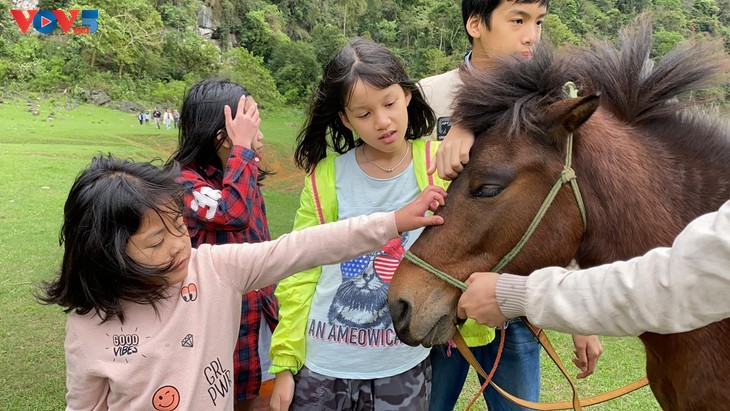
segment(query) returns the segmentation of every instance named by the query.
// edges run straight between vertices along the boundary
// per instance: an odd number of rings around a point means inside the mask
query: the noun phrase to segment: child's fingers
[[[464,165],[468,164],[470,157],[469,158],[470,146],[468,149],[464,146],[463,145],[460,149],[460,162],[463,166]]]
[[[434,185],[430,185],[424,189],[424,192],[427,197],[432,200],[438,200],[439,204],[444,205],[445,198],[447,194],[443,188]]]
[[[431,159],[430,164],[427,170],[427,174],[432,176],[437,169],[437,154],[435,154]]]
[[[438,174],[441,179],[449,179],[446,168],[447,166],[445,159],[444,147],[443,146],[439,148],[436,154],[437,158],[437,164]]]
[[[249,105],[249,106],[246,113],[250,118],[258,118],[259,116],[259,112],[258,107],[256,103],[253,103]]]
[[[461,151],[460,147],[454,147],[450,153],[451,168],[453,172],[457,174],[462,172],[464,167],[461,161]],[[456,178],[455,174],[452,178]]]
[[[447,147],[443,152],[440,161],[441,170],[439,172],[439,176],[443,179],[448,180],[452,180],[458,176],[458,172],[454,170],[453,163],[453,151]]]
[[[232,128],[232,124],[233,120],[231,114],[231,110],[230,106],[226,105],[224,107],[224,114],[226,127],[230,135],[230,131]]]
[[[444,196],[439,193],[434,193],[434,194],[431,201],[429,205],[430,210],[435,212],[438,208],[440,206],[444,206],[445,202]]]
[[[239,100],[236,113],[236,116],[241,115],[243,115],[245,112],[245,108],[246,100],[247,96],[244,96],[242,95]]]
[[[422,225],[425,226],[433,226],[440,225],[444,224],[444,220],[443,217],[436,215],[432,216],[426,216],[422,217]]]

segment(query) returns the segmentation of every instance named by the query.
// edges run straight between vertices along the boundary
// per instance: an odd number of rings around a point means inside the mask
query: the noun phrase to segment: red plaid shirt
[[[204,244],[251,243],[271,240],[265,210],[264,200],[258,182],[260,156],[253,151],[239,146],[234,146],[229,157],[225,173],[212,166],[199,167],[194,164],[184,165],[179,180],[184,187],[184,202],[186,206],[185,220],[194,247]],[[261,385],[261,365],[258,351],[259,327],[262,315],[273,331],[277,321],[278,306],[274,294],[274,285],[245,294],[243,298],[239,334],[234,355],[234,386],[237,402],[257,396]]]

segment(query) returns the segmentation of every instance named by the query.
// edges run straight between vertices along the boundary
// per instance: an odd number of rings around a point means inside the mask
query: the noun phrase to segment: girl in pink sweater
[[[61,305],[68,313],[65,347],[67,374],[67,410],[97,410],[120,409],[170,411],[175,410],[233,410],[232,377],[234,343],[238,333],[242,294],[273,283],[291,274],[320,265],[336,263],[378,249],[401,232],[442,223],[442,217],[423,215],[437,204],[443,204],[445,191],[429,186],[416,200],[396,212],[372,214],[287,234],[273,241],[252,244],[202,245],[194,250],[181,215],[180,187],[175,181],[180,169],[174,165],[163,171],[150,164],[119,160],[110,155],[96,157],[74,182],[65,205],[61,240],[65,248],[59,279],[45,284],[43,302]]]

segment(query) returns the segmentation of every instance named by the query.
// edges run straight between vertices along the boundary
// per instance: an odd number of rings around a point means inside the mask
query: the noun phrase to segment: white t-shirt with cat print
[[[305,366],[314,372],[331,377],[349,379],[372,379],[393,376],[413,368],[428,356],[430,350],[423,347],[410,347],[399,340],[394,330],[387,303],[387,293],[390,280],[404,253],[421,233],[423,228],[404,233],[401,239],[394,239],[380,250],[339,264],[323,266],[310,309],[307,326]],[[377,179],[367,176],[357,164],[354,149],[335,159],[336,188],[339,220],[380,211],[392,211],[400,208],[415,199],[420,192],[412,164],[403,172],[388,179]]]

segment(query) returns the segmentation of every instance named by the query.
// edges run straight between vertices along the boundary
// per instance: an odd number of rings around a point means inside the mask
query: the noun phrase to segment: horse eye
[[[477,197],[485,197],[489,198],[497,196],[503,190],[503,186],[493,185],[482,185],[472,192],[472,196]]]

